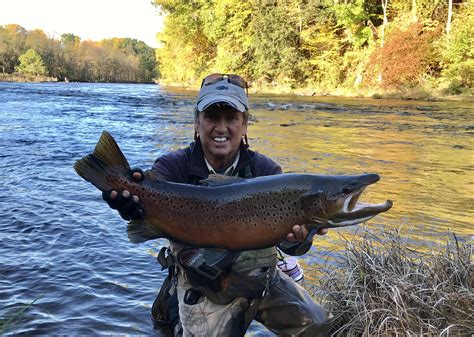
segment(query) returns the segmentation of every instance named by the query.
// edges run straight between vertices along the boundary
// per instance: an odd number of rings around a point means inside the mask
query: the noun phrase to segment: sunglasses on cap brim
[[[248,89],[248,85],[246,81],[241,77],[239,75],[231,74],[211,74],[204,78],[202,82],[201,87],[209,85],[214,84],[225,79],[227,79],[228,82],[238,86],[246,90]]]

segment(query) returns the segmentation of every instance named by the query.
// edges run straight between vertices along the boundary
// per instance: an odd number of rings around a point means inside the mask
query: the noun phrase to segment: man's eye
[[[209,120],[213,121],[217,119],[217,115],[215,114],[207,114],[205,117]]]

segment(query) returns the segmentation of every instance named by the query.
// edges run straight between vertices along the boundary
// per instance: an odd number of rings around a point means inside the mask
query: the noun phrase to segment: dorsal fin
[[[211,187],[225,186],[245,181],[246,179],[239,177],[233,176],[229,176],[218,174],[210,174],[207,179],[201,180],[199,184]]]

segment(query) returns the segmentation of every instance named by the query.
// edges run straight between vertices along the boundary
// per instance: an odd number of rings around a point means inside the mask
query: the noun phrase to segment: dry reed
[[[340,261],[328,263],[321,267],[322,277],[318,277],[320,284],[316,285],[314,295],[317,300],[326,305],[335,317],[333,322],[332,335],[337,336],[472,336],[474,332],[474,323],[473,310],[474,306],[472,248],[472,240],[460,242],[454,234],[450,235],[445,245],[436,251],[422,252],[409,248],[397,231],[377,233],[365,229],[361,239],[345,240],[345,250]]]

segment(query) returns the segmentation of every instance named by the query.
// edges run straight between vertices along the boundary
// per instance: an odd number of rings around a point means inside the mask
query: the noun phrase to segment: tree
[[[474,89],[474,0],[468,0],[461,8],[458,14],[454,16],[450,34],[443,43],[440,44],[443,63],[443,68],[442,73],[444,77],[448,82],[448,92],[454,94],[458,94],[465,90],[468,91]]]
[[[172,1],[154,0],[155,4],[168,14],[165,19],[165,30],[157,36],[161,41],[162,46],[157,53],[160,64],[160,71],[164,78],[170,81],[178,83],[192,83],[209,69],[216,52],[216,45],[207,37],[205,29],[206,11],[212,10],[212,2],[205,0],[181,1]]]
[[[24,28],[19,25],[15,24],[9,24],[4,26],[0,26],[0,66],[2,66],[4,72],[9,73],[13,72],[16,65],[18,65],[18,58],[25,50],[24,48],[27,32]]]
[[[44,76],[47,74],[47,70],[41,57],[34,49],[29,49],[26,53],[22,54],[19,58],[20,64],[14,69],[18,72],[22,74],[37,76],[38,75]]]

